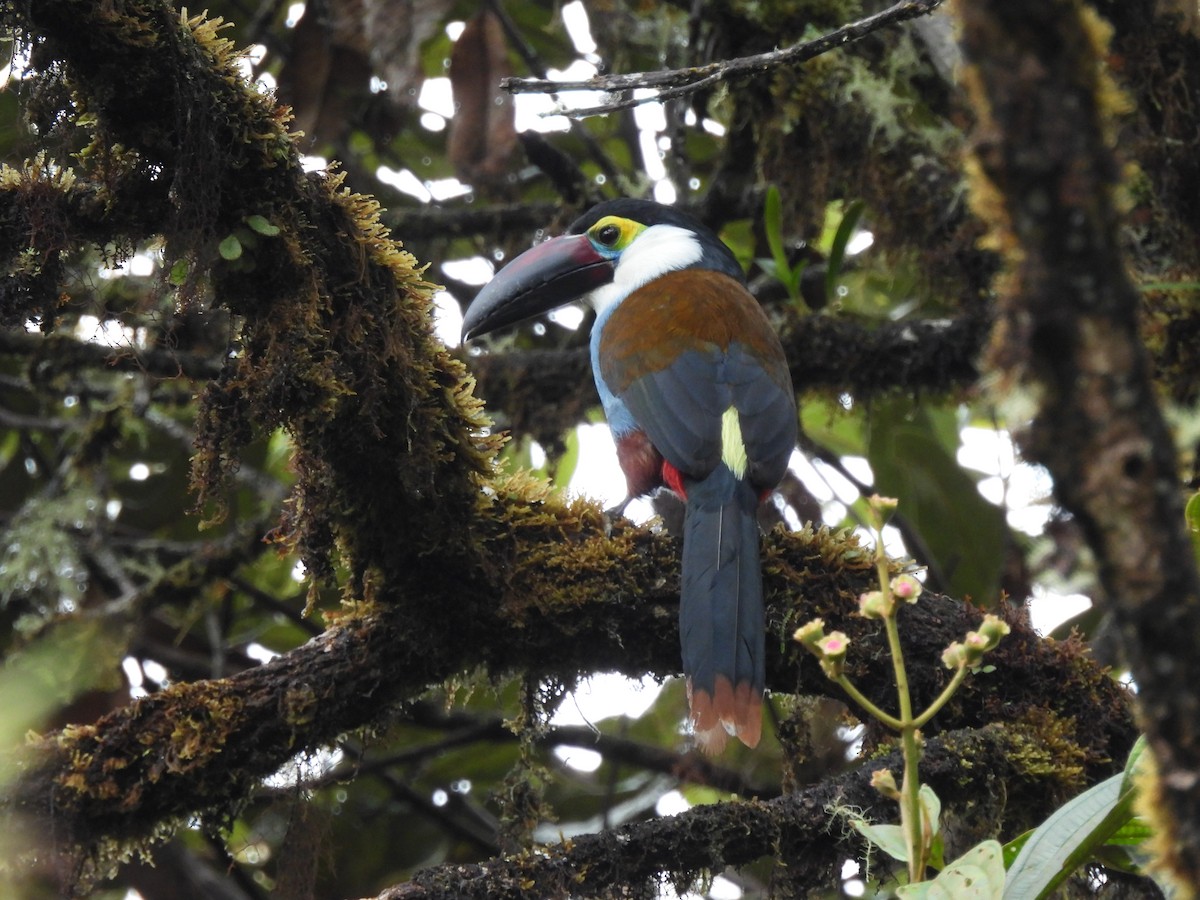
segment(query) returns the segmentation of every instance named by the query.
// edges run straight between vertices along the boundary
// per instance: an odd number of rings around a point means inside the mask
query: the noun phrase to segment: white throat
[[[585,299],[596,311],[598,315],[627,296],[635,290],[667,272],[682,269],[695,264],[702,257],[702,248],[695,234],[688,229],[666,224],[657,224],[649,227],[639,234],[622,253],[615,269],[613,281],[591,292]]]

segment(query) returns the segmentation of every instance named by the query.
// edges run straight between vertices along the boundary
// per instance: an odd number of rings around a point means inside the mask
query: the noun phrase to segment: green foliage
[[[1144,846],[1152,836],[1152,830],[1132,812],[1137,793],[1136,775],[1146,747],[1144,738],[1140,738],[1128,757],[1124,771],[1099,783],[1062,806],[1039,827],[1018,837],[1005,848],[1006,857],[1016,853],[1009,867],[1003,895],[1006,900],[1040,899],[1050,896],[1072,875],[1088,862],[1098,859],[1128,871],[1138,871],[1137,857],[1130,851]],[[1169,897],[1173,894],[1164,885],[1160,885]]]
[[[840,278],[845,262],[846,246],[856,230],[866,206],[860,199],[847,204],[845,211],[841,216],[833,233],[826,256],[827,262],[825,291],[828,298],[836,297]]]
[[[763,215],[765,235],[772,255],[768,258],[759,259],[758,264],[766,273],[781,282],[787,290],[789,298],[794,304],[801,302],[800,291],[800,282],[808,261],[802,260],[793,267],[784,243],[782,206],[778,188],[773,185],[767,191]]]
[[[270,222],[263,216],[256,214],[245,217],[246,224],[255,232],[261,235],[271,237],[276,236],[280,234],[280,228]]]
[[[899,825],[868,822],[859,816],[851,816],[850,823],[867,841],[897,861],[906,863],[910,860],[904,829]],[[943,858],[943,838],[940,827],[941,802],[933,790],[928,784],[922,784],[919,791],[922,819],[927,825],[932,838],[929,849],[929,864],[936,869],[942,869],[945,864]]]
[[[1007,535],[1004,511],[981,497],[974,479],[959,467],[956,456],[959,443],[957,410],[927,403],[916,409],[902,401],[882,400],[872,404],[869,413],[867,457],[876,476],[875,489],[900,500],[904,516],[920,536],[952,593],[988,605],[996,600]]]
[[[227,261],[233,261],[239,259],[243,253],[243,245],[236,234],[230,234],[223,239],[219,245],[219,251],[222,258]]]
[[[1188,498],[1185,508],[1185,520],[1198,558],[1200,558],[1200,493],[1195,493]]]
[[[176,287],[182,286],[188,282],[189,266],[188,261],[184,259],[180,259],[173,262],[168,275],[170,283]]]
[[[553,461],[552,482],[555,487],[565,490],[574,475],[579,463],[580,445],[579,430],[572,430],[564,437],[565,451]]]
[[[901,898],[917,900],[999,900],[1003,891],[1005,878],[1002,848],[998,841],[990,840],[981,843],[949,864],[930,881],[901,886],[896,893]]]
[[[88,580],[86,566],[71,532],[88,527],[95,522],[100,505],[99,499],[85,490],[67,492],[57,497],[31,497],[11,521],[6,536],[6,544],[0,552],[0,609],[19,600],[26,612],[41,617],[76,609]],[[36,621],[31,621],[27,627],[36,628]]]
[[[9,750],[20,742],[30,730],[44,729],[50,716],[88,690],[114,690],[120,687],[122,679],[120,666],[125,647],[128,625],[118,620],[92,619],[67,619],[45,630],[18,651],[9,655],[0,671],[0,696],[6,700],[0,707],[0,748]],[[0,785],[5,780],[0,772]]]
[[[958,464],[960,409],[957,405],[939,405],[929,399],[916,407],[905,398],[878,398],[868,405],[846,407],[818,396],[805,400],[800,412],[804,433],[837,456],[865,456],[876,478],[871,488],[900,500],[905,521],[921,539],[926,557],[953,592],[987,605],[996,598],[1008,531],[1004,511],[985,499],[978,491],[976,480]]]

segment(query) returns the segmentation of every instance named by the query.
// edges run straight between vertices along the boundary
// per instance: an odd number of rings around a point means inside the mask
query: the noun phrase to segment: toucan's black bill
[[[542,243],[519,255],[482,288],[465,314],[462,333],[464,340],[493,331],[570,302],[613,280],[614,262],[598,253],[586,234],[557,237]]]

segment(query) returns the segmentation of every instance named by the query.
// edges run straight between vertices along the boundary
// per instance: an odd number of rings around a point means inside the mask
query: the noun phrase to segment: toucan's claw
[[[620,503],[615,506],[603,511],[605,538],[611,538],[612,534],[612,527],[616,518],[624,518],[624,511],[633,498],[627,495]]]
[[[625,510],[633,498],[627,495],[620,503],[615,506],[605,510],[605,515],[611,518],[615,518],[624,515]]]

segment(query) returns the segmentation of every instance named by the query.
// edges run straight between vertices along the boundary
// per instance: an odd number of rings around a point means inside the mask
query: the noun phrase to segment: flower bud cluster
[[[822,669],[830,679],[837,679],[844,673],[845,657],[850,640],[844,633],[837,631],[825,634],[823,619],[817,618],[798,628],[793,636],[795,640],[801,643],[818,658]]]
[[[894,602],[890,596],[879,590],[864,593],[859,596],[859,613],[867,619],[883,619],[893,614],[894,610]]]
[[[884,497],[876,494],[866,499],[870,514],[871,524],[877,529],[881,528],[888,520],[897,508],[899,502],[896,498]]]
[[[919,580],[912,575],[904,574],[895,577],[889,582],[890,591],[873,590],[859,595],[859,613],[867,619],[886,619],[894,614],[897,600],[912,604],[918,600],[923,588]]]
[[[948,669],[977,666],[984,654],[996,647],[1001,639],[1011,631],[1010,626],[1000,618],[992,614],[988,614],[984,618],[978,630],[969,632],[961,642],[957,641],[950,644],[942,654],[942,660]]]

